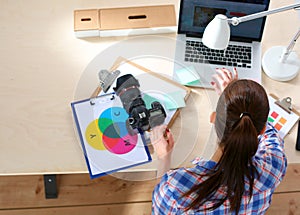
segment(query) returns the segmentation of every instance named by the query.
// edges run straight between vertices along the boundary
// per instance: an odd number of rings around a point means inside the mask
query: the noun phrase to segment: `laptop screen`
[[[239,17],[263,11],[268,9],[270,0],[181,0],[179,20],[178,33],[198,37],[202,37],[205,28],[210,21],[218,14],[225,14],[228,18],[235,17]],[[230,25],[231,31],[231,40],[240,41],[261,41],[263,31],[265,22],[265,17],[241,23],[237,26]]]

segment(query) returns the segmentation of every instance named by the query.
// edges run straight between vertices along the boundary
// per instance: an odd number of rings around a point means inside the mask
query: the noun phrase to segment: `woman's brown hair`
[[[198,208],[206,202],[210,200],[214,204],[206,210],[213,210],[219,207],[228,199],[230,203],[230,210],[238,214],[241,204],[242,196],[247,193],[250,201],[253,191],[255,175],[258,176],[256,168],[253,164],[252,159],[256,152],[258,147],[258,136],[263,129],[266,123],[269,111],[269,105],[267,96],[263,87],[254,81],[248,80],[239,80],[231,82],[225,89],[218,100],[216,111],[215,127],[219,143],[219,147],[222,149],[223,153],[213,170],[206,175],[207,179],[201,183],[194,185],[191,190],[182,196],[187,196],[195,193],[196,197],[186,210]],[[224,196],[218,200],[214,195],[219,188],[224,188],[225,192]],[[245,176],[249,182],[249,190],[245,190]]]

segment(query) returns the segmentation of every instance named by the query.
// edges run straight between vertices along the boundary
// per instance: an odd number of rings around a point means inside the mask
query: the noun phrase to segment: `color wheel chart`
[[[268,96],[269,100],[270,110],[268,118],[268,122],[270,122],[278,132],[280,137],[283,138],[285,137],[299,119],[299,116],[293,112],[290,113],[290,114],[283,109],[275,103],[276,101],[272,96]]]
[[[138,139],[137,134],[130,135],[126,127],[126,122],[128,115],[125,110],[121,107],[110,107],[105,110],[100,114],[99,118],[92,121],[87,127],[85,131],[85,138],[88,144],[96,150],[107,150],[115,154],[125,154],[133,150],[137,143]]]
[[[141,134],[136,134],[128,131],[126,123],[128,116],[127,112],[123,108],[119,97],[109,94],[93,99],[92,105],[89,99],[72,103],[71,104],[76,126],[91,178],[95,178],[100,176],[120,170],[143,164],[151,161],[151,157],[147,147]]]

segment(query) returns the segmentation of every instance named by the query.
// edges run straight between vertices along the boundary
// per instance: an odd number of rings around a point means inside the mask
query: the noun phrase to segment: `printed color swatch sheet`
[[[295,124],[299,119],[299,116],[293,112],[289,113],[282,108],[276,104],[275,105],[276,100],[271,96],[269,96],[269,100],[270,110],[268,118],[268,122],[272,123],[275,128],[276,129],[277,129],[281,138],[284,138]]]

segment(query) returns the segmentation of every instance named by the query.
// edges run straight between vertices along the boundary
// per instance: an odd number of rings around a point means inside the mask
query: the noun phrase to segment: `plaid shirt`
[[[260,177],[254,181],[253,194],[249,203],[249,196],[247,195],[249,188],[249,181],[245,177],[245,193],[242,199],[239,214],[264,214],[270,205],[273,192],[285,175],[287,163],[283,148],[283,140],[279,138],[276,130],[268,123],[265,133],[259,136],[259,146],[257,151],[252,160],[259,173]],[[205,211],[205,208],[208,208],[212,206],[212,202],[208,201],[203,205],[201,206],[202,212],[198,209],[190,210],[186,212],[184,210],[195,198],[195,194],[182,198],[181,198],[184,193],[188,191],[196,184],[203,182],[207,177],[201,176],[216,166],[215,162],[197,158],[195,167],[189,168],[182,168],[168,171],[162,178],[160,182],[155,188],[153,192],[152,203],[152,214],[158,215],[173,214],[223,214],[235,214],[234,212],[230,212],[230,203],[228,199],[218,208],[212,211]],[[226,195],[224,187],[220,187],[217,191],[214,197],[219,198]]]

